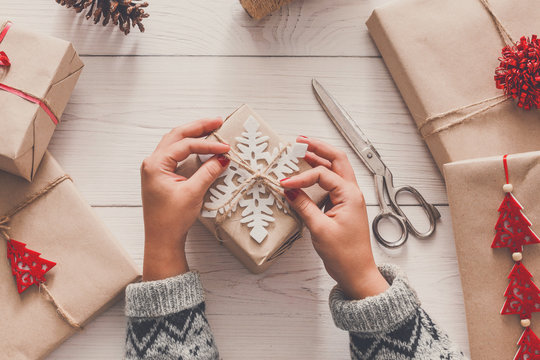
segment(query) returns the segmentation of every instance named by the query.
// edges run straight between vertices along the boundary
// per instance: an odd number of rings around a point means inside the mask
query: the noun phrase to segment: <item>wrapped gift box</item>
[[[518,348],[516,344],[523,330],[518,315],[499,315],[506,299],[504,293],[509,284],[508,276],[514,263],[509,249],[505,248],[492,249],[491,245],[495,237],[495,226],[499,217],[498,209],[505,195],[502,188],[506,182],[502,156],[496,156],[446,164],[444,169],[452,218],[455,242],[462,282],[472,359],[513,359]],[[540,187],[540,152],[531,152],[508,156],[509,181],[513,186],[513,194],[523,207],[522,213],[532,222],[531,229],[540,235],[540,202],[537,194]],[[540,286],[540,244],[523,246],[523,263],[533,276],[533,281]],[[540,314],[532,313],[532,330],[538,335],[540,331]]]
[[[302,235],[302,225],[300,219],[288,206],[287,201],[274,190],[280,191],[279,180],[311,168],[302,158],[305,151],[304,144],[287,144],[266,124],[262,118],[245,104],[228,117],[217,133],[220,139],[213,135],[208,136],[213,140],[225,140],[253,171],[249,172],[232,161],[224,174],[213,185],[205,197],[203,207],[199,219],[218,239],[234,255],[253,273],[259,273],[267,269],[271,263],[287,250]],[[206,158],[191,156],[179,166],[178,173],[188,177],[194,173]],[[317,204],[323,204],[327,194],[318,185],[304,190]],[[270,182],[263,183],[256,178],[249,179],[257,171],[266,172]],[[242,190],[234,197],[235,191],[243,186]]]
[[[503,91],[496,88],[494,77],[504,43],[493,19],[479,0],[396,0],[374,10],[367,23],[368,29],[382,56],[437,164],[441,170],[444,163],[473,158],[538,150],[540,134],[540,110],[526,111],[517,107],[515,101],[505,101],[496,105]],[[515,2],[503,0],[488,0],[493,12],[516,42],[522,36],[530,36],[538,31],[537,20],[540,16],[540,8],[535,0],[522,0],[517,7]],[[430,121],[428,119],[487,99],[491,100]],[[458,120],[490,105],[494,107],[462,122]]]
[[[83,326],[117,299],[128,284],[138,279],[140,274],[130,258],[79,194],[71,181],[67,179],[11,217],[9,237],[26,244],[29,249],[39,252],[43,258],[57,263],[46,275],[46,285],[56,302],[79,324]],[[5,241],[0,237],[0,340],[0,358],[14,360],[36,360],[44,357],[77,331],[57,314],[55,306],[49,302],[35,284],[19,294],[7,257]],[[4,216],[30,196],[42,190],[55,179],[63,176],[64,172],[50,154],[46,153],[32,183],[11,174],[0,172],[0,217]]]
[[[0,20],[0,50],[9,58],[10,66],[0,66],[0,169],[23,177],[28,180],[32,179],[44,154],[59,120],[67,104],[73,89],[83,68],[83,64],[71,44],[63,40],[44,35],[39,31],[24,28],[18,25]]]

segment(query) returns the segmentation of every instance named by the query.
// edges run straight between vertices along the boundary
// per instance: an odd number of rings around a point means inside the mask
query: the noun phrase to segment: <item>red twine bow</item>
[[[498,89],[504,89],[504,93],[510,97],[518,100],[517,106],[527,110],[534,108],[540,109],[540,42],[535,34],[530,39],[524,36],[513,46],[505,46],[502,50],[502,57],[499,58],[500,64],[496,69],[494,78]]]

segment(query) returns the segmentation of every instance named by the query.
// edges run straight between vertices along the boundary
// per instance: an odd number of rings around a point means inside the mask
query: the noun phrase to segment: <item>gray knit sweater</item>
[[[384,265],[378,268],[391,286],[388,290],[379,295],[361,300],[348,300],[339,288],[335,286],[330,295],[330,307],[336,326],[350,333],[350,353],[352,359],[426,359],[464,359],[463,355],[451,342],[446,335],[430,318],[421,307],[415,291],[410,287],[404,274],[396,266]],[[218,351],[208,322],[205,316],[204,292],[197,272],[191,272],[164,280],[129,285],[126,291],[126,313],[128,320],[125,359],[185,360],[190,359],[219,359]]]

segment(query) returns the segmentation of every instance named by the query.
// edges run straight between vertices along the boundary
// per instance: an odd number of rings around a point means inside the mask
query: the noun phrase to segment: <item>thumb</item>
[[[325,216],[321,210],[313,201],[303,190],[299,189],[285,189],[285,193],[287,200],[291,206],[303,220],[311,232],[315,232],[316,227],[322,225],[325,220]]]
[[[203,163],[200,167],[187,181],[193,184],[194,189],[202,196],[206,193],[215,180],[224,172],[230,163],[230,159],[222,154],[215,156]]]

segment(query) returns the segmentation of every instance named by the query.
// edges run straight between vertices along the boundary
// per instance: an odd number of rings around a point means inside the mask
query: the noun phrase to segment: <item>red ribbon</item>
[[[56,125],[58,124],[58,120],[54,114],[48,106],[39,98],[4,84],[0,82],[0,89],[6,91],[38,105],[43,109],[50,118],[52,122]],[[0,66],[10,66],[11,64],[7,55],[2,51],[0,54]],[[0,43],[2,42],[8,31],[12,25],[12,23],[8,21],[0,33]]]

